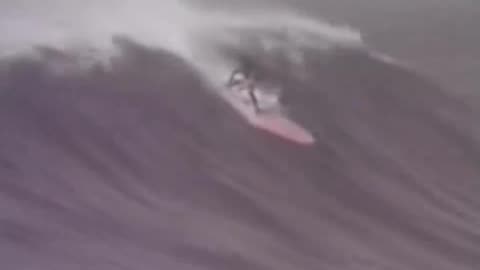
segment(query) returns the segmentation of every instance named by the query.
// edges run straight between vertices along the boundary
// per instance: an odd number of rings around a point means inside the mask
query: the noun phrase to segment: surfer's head
[[[245,76],[247,78],[252,78],[254,74],[254,66],[253,61],[250,57],[246,56],[245,57],[241,57],[238,62],[238,70],[242,72]]]

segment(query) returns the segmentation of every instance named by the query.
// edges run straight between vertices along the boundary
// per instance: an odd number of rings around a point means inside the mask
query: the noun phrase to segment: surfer
[[[243,65],[242,67],[234,70],[231,75],[229,81],[228,86],[231,88],[237,86],[241,90],[246,90],[249,97],[251,101],[255,111],[255,113],[259,113],[260,111],[258,100],[255,94],[256,89],[255,84],[256,86],[256,80],[253,71],[247,65]]]

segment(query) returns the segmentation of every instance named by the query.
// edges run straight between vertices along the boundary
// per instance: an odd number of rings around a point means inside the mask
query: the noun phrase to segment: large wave
[[[5,269],[350,269],[403,269],[474,270],[480,263],[479,171],[480,141],[474,119],[479,118],[462,100],[410,70],[381,60],[369,53],[358,33],[295,15],[246,16],[231,20],[217,14],[190,23],[175,17],[191,9],[174,2],[166,2],[171,10],[158,11],[155,1],[144,7],[127,1],[117,2],[117,8],[108,7],[109,2],[92,1],[89,5],[60,5],[66,12],[49,17],[54,1],[47,1],[38,18],[26,14],[11,15],[12,22],[26,16],[36,23],[37,36],[1,42],[12,58],[4,58],[0,72],[0,261]],[[316,135],[317,143],[311,147],[301,147],[252,128],[222,101],[207,93],[210,85],[244,57],[253,58],[257,67],[286,88],[284,99],[293,117],[306,126]],[[43,21],[57,22],[69,16],[81,18],[62,30],[41,32]],[[71,36],[84,37],[94,52],[78,48],[75,39],[65,47]],[[78,15],[83,10],[91,10],[94,15]],[[165,24],[159,25],[159,13],[164,15]],[[29,4],[23,8],[37,14]]]

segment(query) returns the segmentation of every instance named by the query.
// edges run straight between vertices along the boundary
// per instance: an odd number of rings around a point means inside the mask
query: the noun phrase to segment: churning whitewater
[[[386,61],[369,51],[358,32],[286,12],[247,14],[215,13],[166,0],[162,10],[156,2],[119,1],[117,9],[100,0],[87,5],[62,1],[63,13],[53,12],[60,1],[45,1],[41,8],[22,0],[17,4],[1,4],[6,16],[0,16],[1,51],[0,78],[0,259],[3,269],[81,270],[86,269],[243,269],[440,270],[476,270],[480,265],[480,140],[474,120],[480,116],[459,97],[405,67]],[[316,143],[305,148],[250,125],[217,93],[234,67],[247,58],[265,82],[282,85],[281,100],[291,117],[315,135]]]

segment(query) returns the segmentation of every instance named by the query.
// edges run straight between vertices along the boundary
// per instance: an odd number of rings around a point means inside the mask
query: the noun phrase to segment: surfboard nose
[[[264,130],[279,136],[283,138],[297,143],[309,145],[315,143],[315,138],[311,133],[291,119],[285,116],[279,115],[266,115],[260,117],[254,118],[252,122],[256,127]]]

